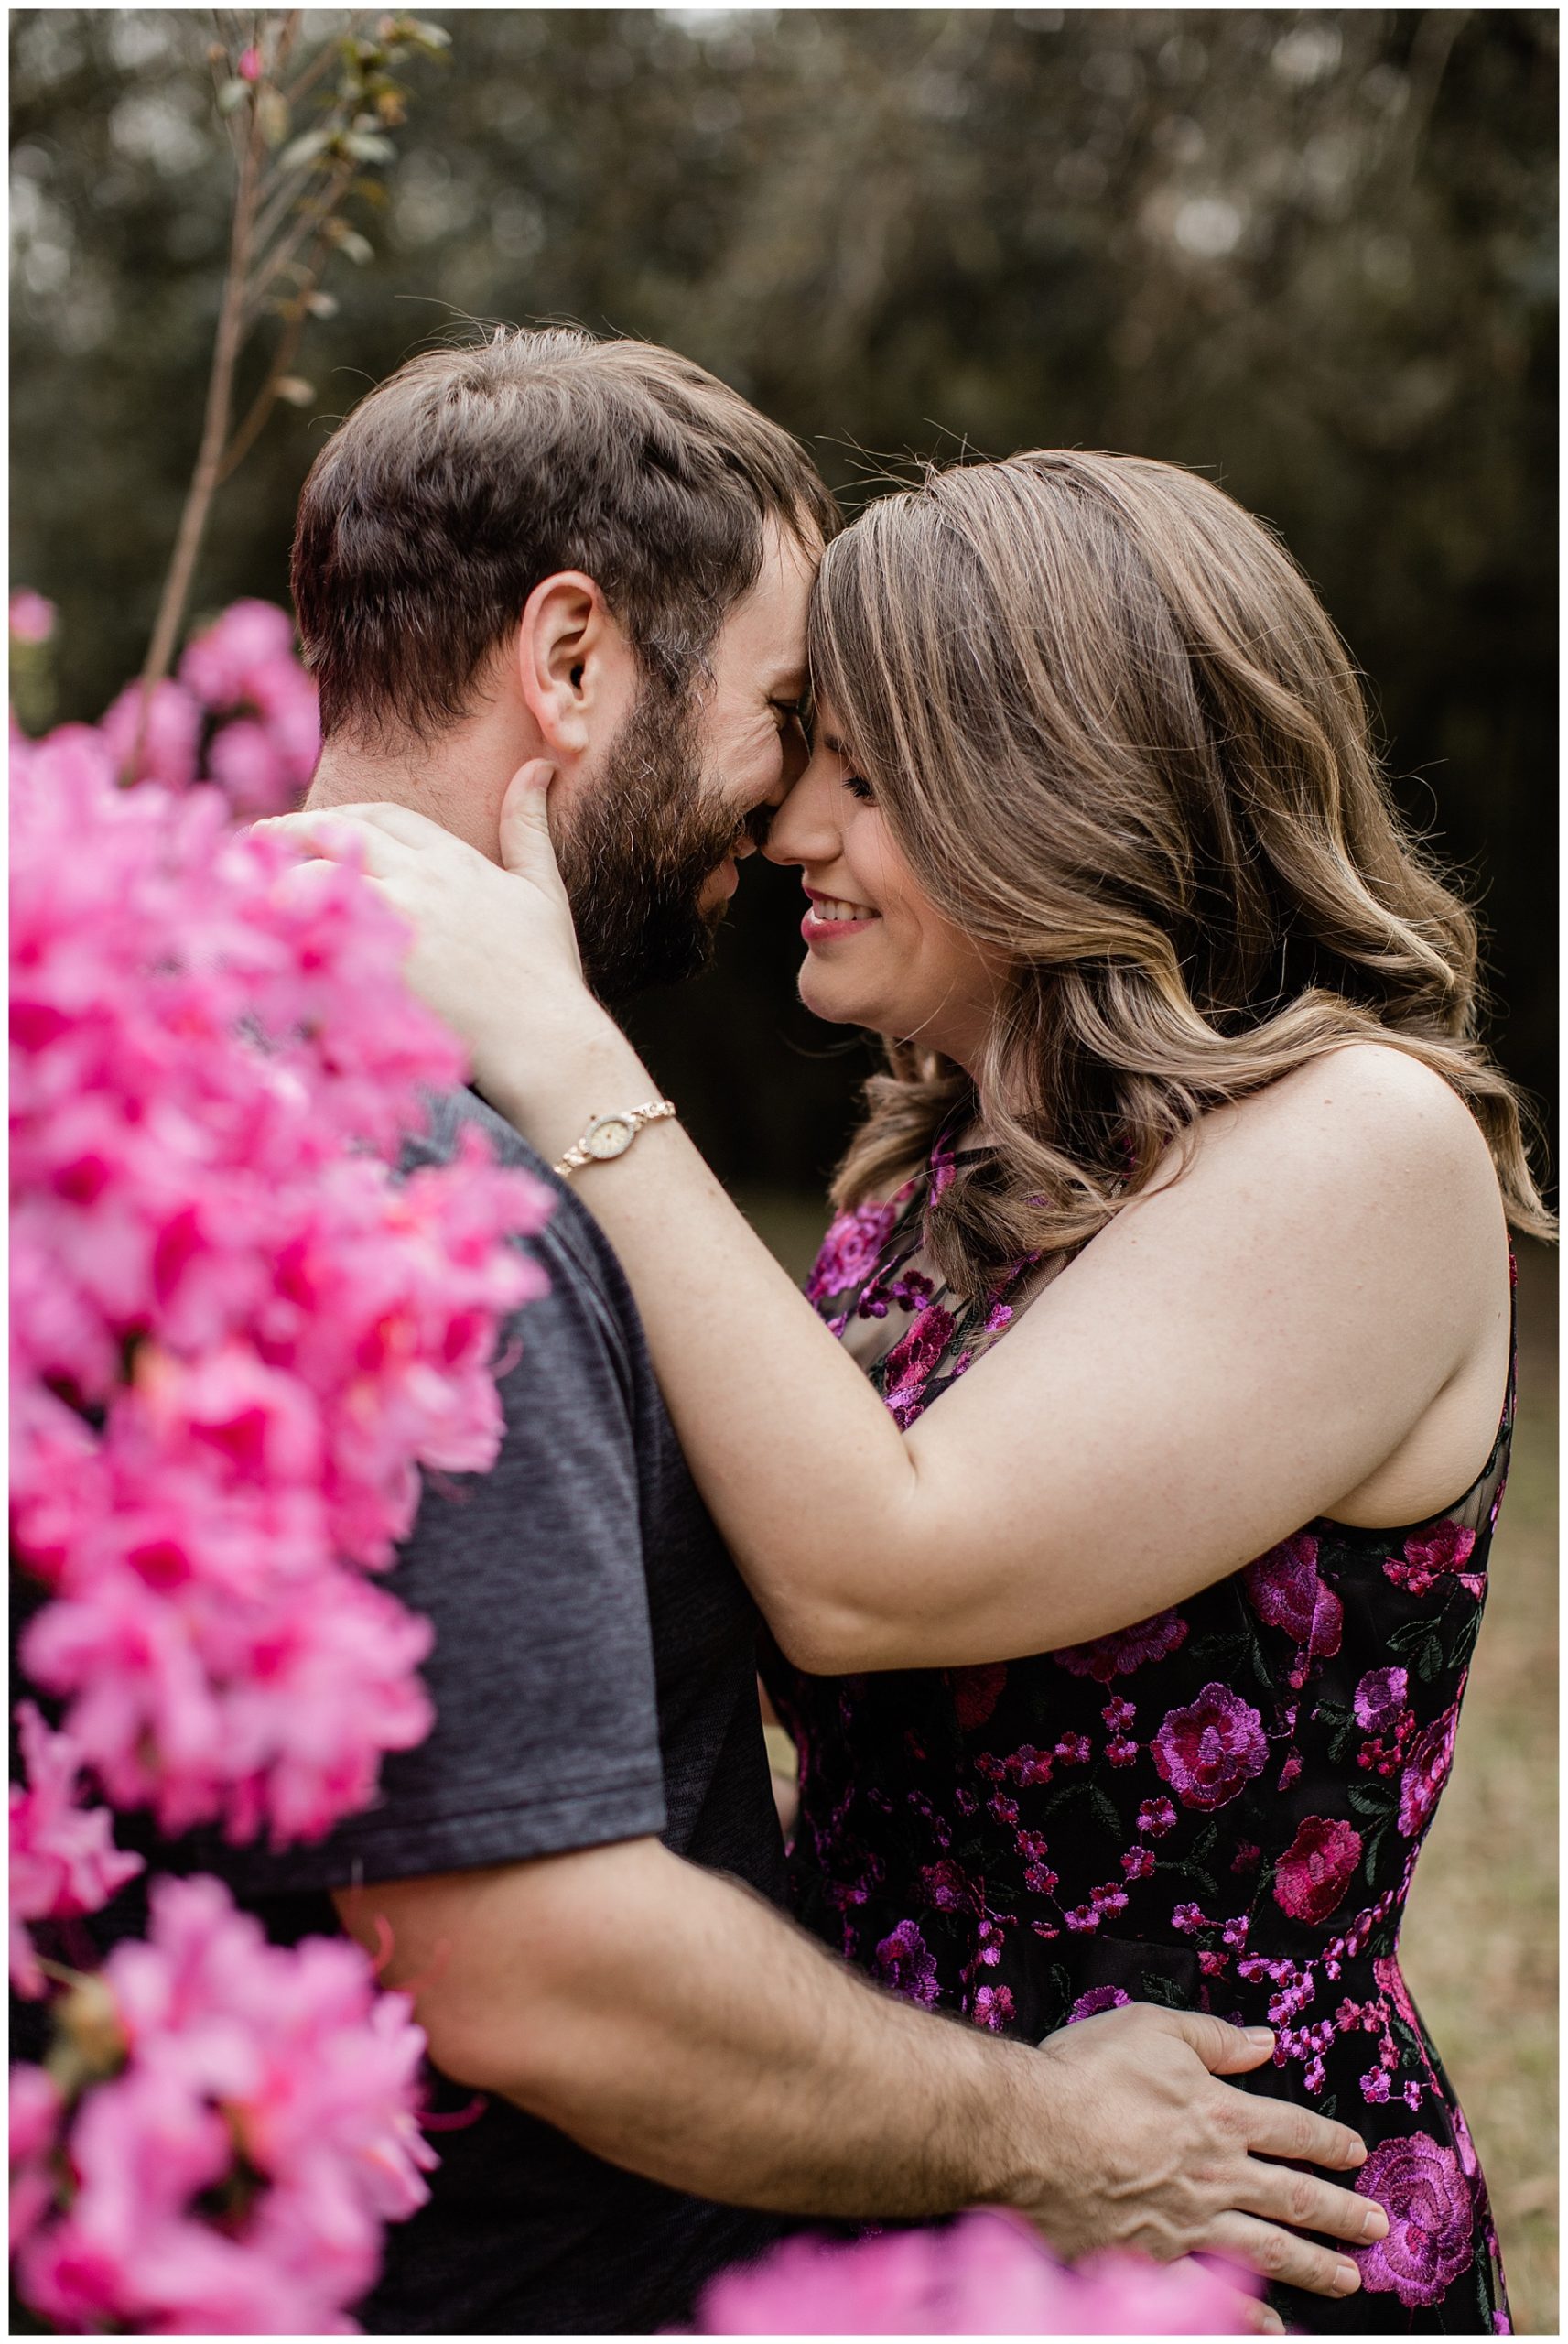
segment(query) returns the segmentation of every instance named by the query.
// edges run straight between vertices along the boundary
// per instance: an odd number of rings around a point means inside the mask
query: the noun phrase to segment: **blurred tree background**
[[[397,165],[359,268],[340,266],[297,366],[316,395],[276,419],[221,499],[196,587],[198,611],[246,592],[287,599],[287,548],[299,481],[334,418],[412,351],[472,320],[562,318],[669,342],[726,376],[806,440],[849,505],[873,490],[871,457],[1068,443],[1143,452],[1202,468],[1278,526],[1316,582],[1371,684],[1402,802],[1465,874],[1491,929],[1495,1038],[1512,1072],[1545,1100],[1554,1059],[1553,472],[1555,14],[1538,10],[427,11],[453,38],[445,63],[420,71]],[[94,716],[140,663],[196,440],[226,236],[231,163],[213,115],[204,12],[18,9],[11,15],[15,243],[13,574],[61,606],[55,716]],[[714,982],[641,1005],[639,1030],[727,1178],[817,1194],[848,1126],[868,1049],[793,1007],[795,879],[751,865]]]

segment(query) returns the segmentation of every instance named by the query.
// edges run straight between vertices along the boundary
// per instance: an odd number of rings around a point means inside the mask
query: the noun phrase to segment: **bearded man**
[[[804,2221],[930,2219],[978,2202],[1018,2207],[1066,2251],[1135,2241],[1165,2254],[1241,2243],[1274,2273],[1334,2293],[1344,2260],[1275,2221],[1363,2239],[1367,2202],[1266,2156],[1350,2167],[1362,2152],[1346,2129],[1213,2079],[1259,2065],[1269,2045],[1207,2018],[1139,2007],[1087,2021],[1035,2050],[914,2007],[857,1977],[790,1923],[753,1670],[757,1617],[684,1468],[618,1263],[578,1197],[471,1091],[443,1101],[412,1160],[441,1158],[470,1124],[560,1192],[535,1251],[551,1291],[527,1307],[502,1386],[506,1437],[492,1472],[428,1489],[390,1583],[436,1626],[430,1740],[385,1762],[380,1803],[313,1849],[229,1851],[222,1867],[278,1934],[339,1925],[390,1955],[384,1976],[413,1992],[429,2040],[442,2161],[430,2206],[389,2237],[386,2273],[362,2317],[381,2331],[596,2332],[648,2329],[686,2317],[705,2279]],[[309,807],[389,800],[429,816],[494,859],[507,781],[532,757],[556,767],[559,850],[589,980],[608,1002],[698,968],[744,857],[798,769],[807,597],[836,507],[799,447],[722,384],[666,350],[544,331],[422,355],[366,397],[319,456],[300,503],[293,585],[326,741]]]

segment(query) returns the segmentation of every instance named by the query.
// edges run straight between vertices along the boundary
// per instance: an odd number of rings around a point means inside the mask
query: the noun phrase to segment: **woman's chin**
[[[797,981],[798,996],[805,1007],[823,1022],[871,1026],[876,1020],[871,1003],[854,998],[847,987],[834,982],[820,968],[814,957],[808,955]]]

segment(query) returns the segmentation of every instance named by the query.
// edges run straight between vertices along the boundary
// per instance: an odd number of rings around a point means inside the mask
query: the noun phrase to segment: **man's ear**
[[[536,586],[525,604],[516,640],[519,684],[524,701],[540,731],[546,751],[564,760],[577,760],[596,742],[618,730],[636,693],[636,659],[623,630],[610,613],[599,585],[583,572],[554,572]]]

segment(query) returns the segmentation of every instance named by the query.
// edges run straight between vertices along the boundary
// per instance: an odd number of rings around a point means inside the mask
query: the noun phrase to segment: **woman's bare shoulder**
[[[1465,1101],[1445,1078],[1424,1060],[1396,1046],[1371,1040],[1349,1043],[1306,1063],[1209,1120],[1217,1137],[1225,1123],[1257,1147],[1285,1145],[1291,1156],[1306,1149],[1327,1168],[1449,1182],[1468,1199],[1495,1203],[1498,1188],[1487,1139]]]

